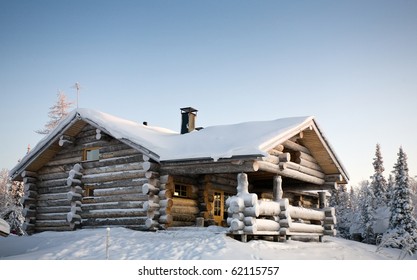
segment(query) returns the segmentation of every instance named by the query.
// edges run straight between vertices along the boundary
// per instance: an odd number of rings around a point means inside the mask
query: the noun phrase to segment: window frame
[[[186,184],[176,183],[174,183],[174,190],[173,197],[184,198],[190,198],[191,188],[191,186]],[[181,188],[179,189],[181,190],[177,191],[177,187]]]
[[[100,160],[100,151],[101,147],[88,147],[83,149],[82,160],[83,162],[96,161]],[[88,159],[88,153],[92,151],[96,151],[97,149],[98,151],[97,159]]]

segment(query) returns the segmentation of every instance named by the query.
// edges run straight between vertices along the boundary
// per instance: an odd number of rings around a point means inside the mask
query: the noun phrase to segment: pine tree
[[[57,95],[57,101],[50,109],[48,116],[50,118],[49,122],[45,125],[44,129],[38,130],[37,129],[36,133],[41,134],[48,134],[57,126],[60,121],[68,115],[68,111],[71,107],[73,103],[68,101],[66,96],[64,92],[60,91],[59,91]]]
[[[417,219],[417,181],[417,177],[413,177],[415,178],[410,178],[411,197],[411,198],[413,202],[414,208],[414,212],[413,214],[416,219]]]
[[[407,253],[413,254],[417,249],[417,222],[413,215],[413,209],[408,171],[407,155],[400,146],[397,162],[394,166],[394,171],[395,183],[392,187],[390,194],[391,194],[390,210],[391,214],[388,232],[383,235],[381,246],[386,246],[400,248]]]
[[[361,206],[360,210],[361,216],[361,222],[363,229],[362,237],[364,242],[370,244],[375,244],[375,237],[374,233],[373,228],[375,217],[375,210],[373,206],[374,205],[375,197],[371,183],[364,186],[363,192],[363,196],[361,200]]]
[[[373,207],[375,210],[379,207],[382,207],[387,205],[387,183],[385,178],[383,175],[384,170],[385,170],[383,166],[383,161],[379,144],[377,144],[376,147],[375,157],[373,162],[374,170],[374,174],[372,177],[371,185],[375,199]]]
[[[411,192],[409,180],[407,158],[406,154],[400,146],[397,162],[394,167],[395,185],[393,186],[391,202],[391,210],[390,229],[397,229],[400,233],[407,232],[410,234],[414,233],[417,229],[417,223],[413,215],[413,205],[411,199]]]
[[[393,175],[391,174],[389,174],[387,186],[387,203],[390,208],[391,204],[392,199],[391,199],[393,195],[393,191],[395,183],[395,180]]]

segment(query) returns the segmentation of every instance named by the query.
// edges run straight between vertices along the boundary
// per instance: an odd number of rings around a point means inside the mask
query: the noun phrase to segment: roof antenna
[[[71,88],[75,88],[77,92],[77,100],[76,104],[77,106],[77,110],[79,107],[79,92],[81,88],[81,86],[77,81],[74,86]]]

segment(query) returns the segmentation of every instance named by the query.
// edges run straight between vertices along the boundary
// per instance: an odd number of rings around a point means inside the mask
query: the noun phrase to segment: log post
[[[248,188],[249,184],[248,181],[247,174],[243,173],[239,173],[237,176],[237,195],[229,198],[227,202],[228,210],[228,217],[227,222],[230,231],[236,233],[240,232],[251,233],[251,234],[256,233],[257,229],[256,224],[253,223],[260,213],[260,209],[257,195],[249,192]]]
[[[170,194],[166,192],[165,181],[168,179],[160,177],[157,171],[159,169],[159,165],[150,161],[150,157],[143,155],[142,169],[148,174],[145,178],[147,178],[147,182],[142,187],[142,194],[147,195],[149,200],[143,204],[143,208],[147,213],[147,219],[145,223],[145,227],[149,230],[154,230],[162,228],[161,224],[167,224],[171,222],[172,218],[170,212],[170,203],[167,199]],[[155,211],[159,211],[156,216]],[[163,202],[161,207],[161,201]],[[163,180],[163,183],[160,181]]]
[[[327,207],[327,203],[326,192],[318,192],[319,198],[319,208],[322,209],[326,207]]]
[[[24,195],[21,200],[24,208],[23,211],[23,215],[25,219],[23,226],[23,228],[28,234],[32,234],[35,230],[36,216],[37,211],[36,210],[36,202],[38,195],[38,191],[36,183],[38,179],[36,178],[38,177],[37,173],[29,171],[23,171],[21,175],[23,179],[24,183]]]
[[[159,201],[161,217],[159,218],[159,222],[162,228],[167,229],[173,222],[172,209],[173,205],[173,201],[172,196],[173,198],[174,189],[173,178],[168,175],[162,175],[162,176],[155,172],[159,178],[159,191],[158,196],[160,200]]]
[[[71,187],[70,191],[67,194],[67,198],[71,204],[70,212],[67,213],[66,220],[69,224],[70,229],[74,229],[80,226],[82,218],[81,216],[82,196],[83,191],[81,186],[82,182],[81,180],[83,175],[82,171],[83,169],[81,164],[78,163],[73,166],[73,168],[68,172],[67,185]]]
[[[281,200],[283,195],[282,184],[282,177],[278,175],[274,177],[273,186],[273,200],[277,202]]]
[[[324,235],[336,236],[336,231],[335,227],[336,223],[336,218],[335,209],[332,207],[327,207],[323,209],[325,214],[325,218],[323,223],[324,231]]]

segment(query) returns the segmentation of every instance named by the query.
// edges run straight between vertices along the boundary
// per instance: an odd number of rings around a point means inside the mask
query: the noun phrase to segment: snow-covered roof
[[[228,158],[244,156],[266,156],[268,150],[310,126],[313,121],[313,117],[295,117],[264,121],[247,122],[229,125],[210,126],[198,131],[196,130],[186,134],[182,134],[163,128],[148,126],[95,110],[89,109],[76,109],[69,114],[54,130],[37,144],[21,161],[11,172],[13,177],[14,172],[19,172],[23,166],[27,166],[48,144],[57,139],[76,121],[82,120],[95,126],[115,138],[132,144],[151,152],[155,161],[174,161],[204,159],[211,159],[215,161],[222,158]]]

